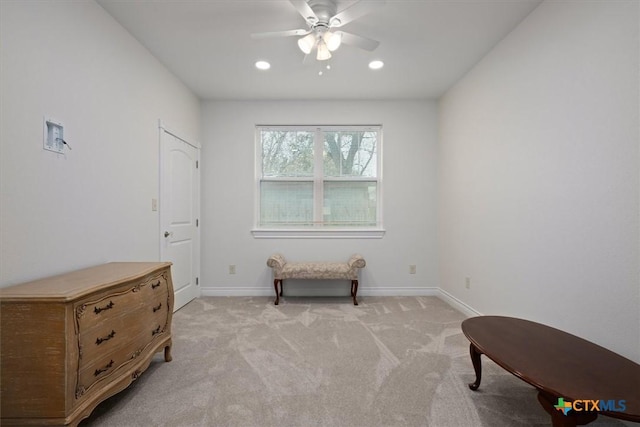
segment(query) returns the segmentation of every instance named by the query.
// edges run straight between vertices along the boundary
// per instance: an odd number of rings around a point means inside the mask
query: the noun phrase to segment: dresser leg
[[[169,362],[172,361],[171,349],[171,345],[167,345],[164,349],[164,356],[165,362]]]

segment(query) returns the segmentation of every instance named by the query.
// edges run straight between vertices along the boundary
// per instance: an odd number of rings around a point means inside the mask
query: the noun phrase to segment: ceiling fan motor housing
[[[309,0],[308,4],[313,11],[317,17],[307,17],[307,22],[314,28],[318,26],[329,28],[331,23],[330,22],[331,18],[337,14],[337,6],[335,0]]]

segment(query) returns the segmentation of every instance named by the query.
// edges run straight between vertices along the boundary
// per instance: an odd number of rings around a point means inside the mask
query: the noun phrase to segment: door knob
[[[172,233],[171,233],[167,231],[164,232],[164,237],[166,238],[170,236]]]

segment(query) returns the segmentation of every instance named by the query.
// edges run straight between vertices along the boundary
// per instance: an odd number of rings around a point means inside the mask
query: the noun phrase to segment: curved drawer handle
[[[97,314],[98,314],[103,311],[106,310],[113,308],[115,305],[111,300],[108,304],[103,307],[95,307],[94,309],[94,313]]]
[[[161,282],[159,281],[155,284],[153,284],[151,285],[152,289],[155,289],[160,286]]]
[[[104,338],[97,338],[96,343],[96,345],[100,345],[101,343],[109,340],[114,337],[116,333],[115,330],[113,330]]]
[[[155,335],[160,333],[161,331],[161,326],[159,325],[158,324],[157,328],[155,328],[152,332],[152,336],[156,336]]]
[[[102,373],[106,372],[108,370],[113,366],[114,362],[115,361],[111,360],[110,361],[104,368],[98,369],[95,370],[94,375],[96,377]]]
[[[162,305],[162,303],[159,303],[157,307],[153,307],[153,311],[154,313],[159,310],[161,309]]]

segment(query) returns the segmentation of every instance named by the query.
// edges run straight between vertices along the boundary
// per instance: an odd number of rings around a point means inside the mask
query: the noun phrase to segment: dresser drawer
[[[127,355],[125,351],[121,351],[104,355],[89,362],[83,369],[78,372],[78,378],[76,390],[76,398],[82,397],[90,388],[95,383],[100,379],[108,377],[127,361],[131,359],[131,357]]]
[[[169,282],[167,277],[167,273],[161,273],[150,277],[128,288],[113,293],[95,300],[86,301],[82,302],[76,306],[77,332],[81,336],[90,332],[95,328],[104,328],[104,325],[109,324],[115,319],[123,316],[127,314],[136,312],[147,307],[156,301],[165,300],[169,290]],[[157,307],[157,303],[152,306]]]
[[[86,357],[86,352],[79,366],[76,393],[76,397],[79,398],[96,383],[102,379],[106,379],[111,375],[117,373],[118,369],[135,360],[151,344],[156,340],[164,338],[166,334],[170,332],[170,318],[166,312],[162,315],[139,316],[135,319],[142,327],[135,328],[135,334],[131,328],[125,339],[120,340],[110,339],[104,344],[108,344],[98,350],[99,352],[91,351],[91,357]],[[154,318],[152,322],[148,320]]]
[[[170,311],[171,311],[169,294],[165,292],[165,293],[158,295],[152,300],[149,301],[148,305],[144,307],[139,315],[139,319],[145,324],[154,326],[155,329],[158,325],[162,329],[164,329],[170,317]]]
[[[98,323],[94,324],[87,322],[82,325],[78,337],[79,346],[80,370],[85,360],[91,360],[100,354],[108,353],[134,337],[149,335],[149,339],[165,328],[169,320],[170,300],[169,295],[166,291],[155,295],[144,304],[136,305],[130,304],[128,300],[120,302],[120,298],[126,298],[126,295],[116,298],[109,298],[110,302],[116,301],[114,308],[118,303],[119,309],[110,313],[108,319],[101,319]],[[90,327],[83,328],[86,325]],[[156,331],[156,334],[150,332]]]
[[[109,351],[104,351],[97,355],[94,355],[92,359],[88,359],[79,367],[76,391],[76,398],[79,398],[94,385],[98,381],[107,378],[128,362],[135,359],[150,340],[143,342],[129,339],[127,342],[121,342],[120,346],[112,345]]]
[[[94,329],[103,329],[105,325],[109,326],[115,321],[129,313],[135,313],[141,309],[144,305],[144,299],[139,292],[133,291],[138,287],[133,287],[128,289],[113,293],[95,300],[86,301],[79,304],[75,307],[77,326],[77,332],[80,337],[87,334],[93,333]]]
[[[108,321],[102,321],[86,330],[82,330],[78,337],[79,357],[79,370],[83,369],[88,361],[94,360],[102,355],[110,353],[123,345],[149,328],[149,322],[142,319],[141,318],[145,311],[151,310],[147,307],[140,306],[130,311],[123,311],[113,312]],[[129,307],[125,304],[123,304],[124,309]]]
[[[166,273],[152,277],[145,282],[141,289],[142,294],[147,297],[163,292],[167,292],[168,288],[168,281]]]

